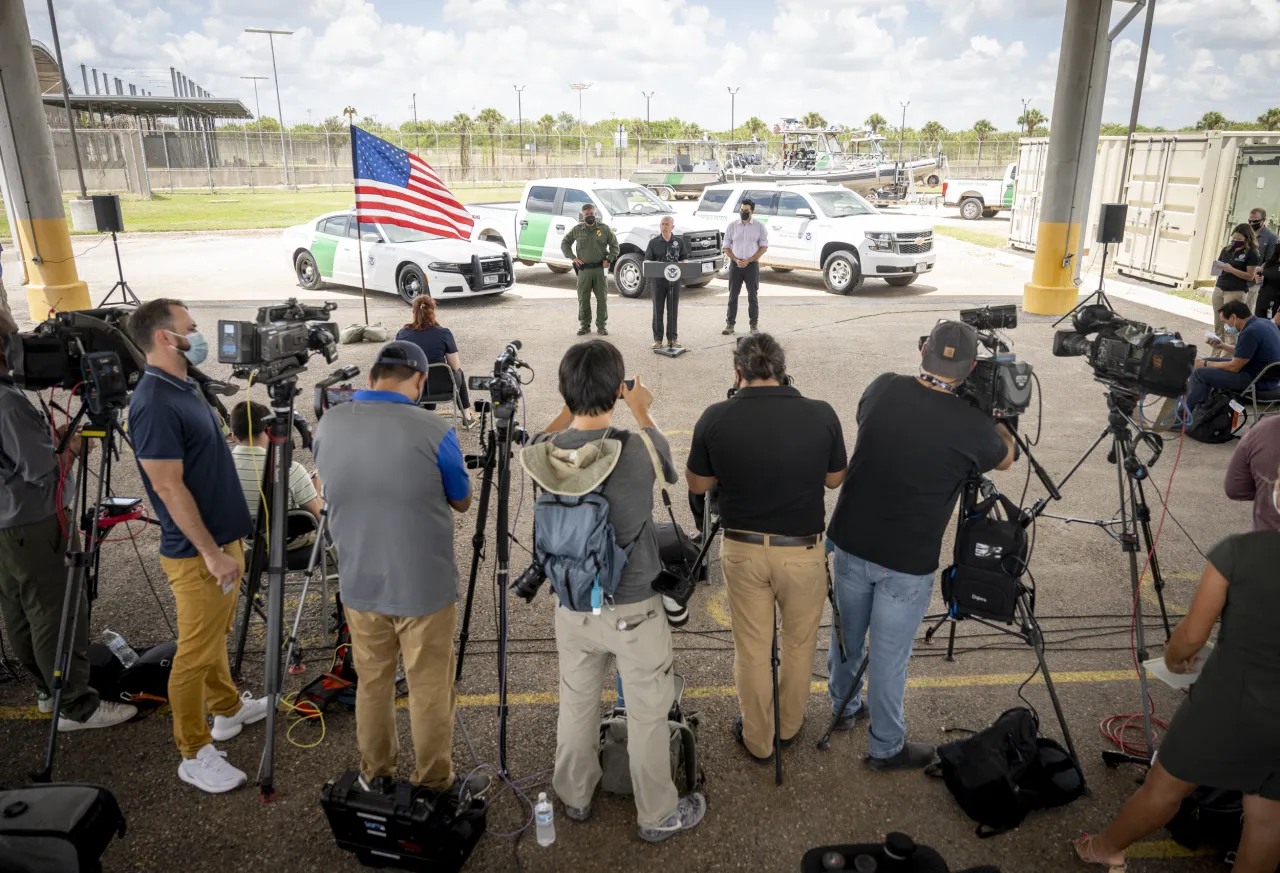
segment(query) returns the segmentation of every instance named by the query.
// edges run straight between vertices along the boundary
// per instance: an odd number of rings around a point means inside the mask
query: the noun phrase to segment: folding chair
[[[1255,423],[1265,415],[1275,412],[1280,405],[1280,362],[1272,362],[1264,367],[1244,389],[1233,393],[1234,397],[1251,412]],[[1264,388],[1258,384],[1271,381],[1272,385]]]
[[[434,411],[439,404],[449,404],[451,415],[457,420],[461,407],[457,387],[452,370],[447,363],[439,362],[429,364],[428,376],[423,396],[419,399],[419,406]]]

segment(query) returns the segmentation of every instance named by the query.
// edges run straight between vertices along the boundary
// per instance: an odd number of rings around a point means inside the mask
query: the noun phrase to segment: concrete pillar
[[[98,73],[96,68],[92,68],[92,74],[94,86],[94,95],[100,95],[101,91],[99,87]]]
[[[1076,254],[1079,248],[1083,207],[1076,202],[1087,202],[1098,139],[1097,123],[1090,129],[1091,94],[1100,101],[1102,95],[1089,87],[1095,65],[1102,59],[1100,43],[1106,44],[1112,0],[1068,0],[1050,127],[1051,131],[1032,280],[1024,286],[1023,308],[1027,313],[1061,315],[1072,309],[1078,299],[1078,289],[1074,281]],[[1089,172],[1089,179],[1081,180],[1082,163]]]
[[[0,168],[4,173],[7,208],[24,265],[28,308],[32,321],[43,321],[51,311],[90,308],[87,284],[79,279],[64,209],[52,141],[41,100],[23,0],[0,0]]]

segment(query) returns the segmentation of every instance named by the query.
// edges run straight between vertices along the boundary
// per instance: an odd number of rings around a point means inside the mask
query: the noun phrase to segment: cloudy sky
[[[524,85],[523,117],[578,110],[570,82],[593,82],[583,102],[587,119],[644,115],[643,91],[654,90],[653,117],[680,116],[716,130],[729,127],[729,86],[738,87],[736,120],[755,114],[769,122],[815,109],[832,121],[856,125],[875,111],[898,123],[901,101],[909,100],[908,125],[935,119],[955,130],[985,116],[1002,129],[1012,128],[1025,98],[1051,116],[1065,0],[589,0],[164,0],[55,0],[64,55],[77,91],[82,62],[157,93],[168,93],[171,64],[217,96],[240,97],[252,111],[252,85],[239,76],[272,75],[266,36],[242,33],[245,27],[292,29],[296,35],[275,39],[285,118],[289,124],[336,114],[347,104],[392,124],[410,117],[411,95],[416,92],[418,117],[443,118],[492,106],[515,117],[515,85]],[[1280,0],[1159,0],[1141,123],[1171,127],[1191,123],[1207,110],[1219,110],[1232,119],[1251,120],[1280,100]],[[1127,121],[1141,32],[1141,15],[1114,46],[1105,120]],[[45,0],[25,0],[33,38],[50,41]],[[275,95],[268,81],[262,91],[263,114],[275,115]],[[1117,0],[1114,19],[1130,6]]]

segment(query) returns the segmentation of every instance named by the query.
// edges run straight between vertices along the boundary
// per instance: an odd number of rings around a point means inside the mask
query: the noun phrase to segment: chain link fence
[[[137,128],[77,129],[86,187],[95,192],[130,191],[147,198],[152,192],[293,187],[351,186],[351,145],[348,133],[300,133],[240,130],[190,131]],[[638,170],[676,172],[676,150],[690,151],[693,163],[712,154],[709,147],[661,139],[629,138],[626,147],[616,150],[611,136],[552,133],[473,130],[461,133],[383,133],[379,135],[428,161],[447,184],[459,186],[509,186],[545,176],[627,178]],[[1005,137],[980,143],[972,139],[929,141],[909,138],[900,143],[903,160],[942,153],[949,160],[945,177],[999,176],[1017,156],[1018,139]],[[69,132],[55,129],[52,134],[64,192],[79,192]],[[766,160],[778,153],[777,143],[768,141],[758,145]],[[883,142],[887,158],[896,159],[900,151],[896,139]]]

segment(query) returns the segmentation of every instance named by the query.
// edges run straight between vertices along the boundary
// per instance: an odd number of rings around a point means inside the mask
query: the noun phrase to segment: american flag
[[[436,236],[469,239],[474,223],[472,217],[427,163],[418,157],[353,125],[351,131],[353,170],[355,181],[355,212],[360,222],[390,224],[425,232]]]

